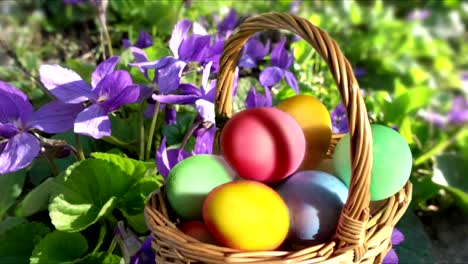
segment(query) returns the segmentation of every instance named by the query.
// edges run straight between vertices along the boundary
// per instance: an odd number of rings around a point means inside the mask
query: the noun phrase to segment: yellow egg
[[[325,156],[329,147],[332,133],[331,124],[331,118],[329,113],[325,106],[317,99],[311,96],[305,95],[298,95],[289,98],[280,103],[277,107],[291,115],[300,125],[304,133],[307,144],[307,148],[306,155],[300,170],[313,170],[317,168],[322,160]]]
[[[246,251],[273,250],[280,246],[287,236],[290,222],[288,209],[285,203],[278,193],[263,183],[247,180],[242,180],[224,184],[216,188],[209,194],[204,203],[203,208],[203,219],[208,229],[217,240],[228,247],[235,249]]]

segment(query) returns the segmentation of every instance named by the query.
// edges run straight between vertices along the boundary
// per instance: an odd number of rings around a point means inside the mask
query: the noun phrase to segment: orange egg
[[[281,197],[273,189],[262,183],[248,180],[242,180],[224,184],[214,189],[207,197],[203,206],[203,218],[207,227],[217,240],[228,247],[244,251],[273,250],[279,247],[287,236],[289,227],[289,214],[287,206]]]
[[[329,113],[325,106],[317,99],[311,96],[305,95],[298,95],[289,98],[281,102],[277,107],[279,109],[284,111],[293,117],[298,122],[304,133],[306,140],[307,148],[305,157],[300,169],[298,170],[312,170],[317,168],[322,160],[325,156],[329,147],[332,133],[331,122],[331,118]]]

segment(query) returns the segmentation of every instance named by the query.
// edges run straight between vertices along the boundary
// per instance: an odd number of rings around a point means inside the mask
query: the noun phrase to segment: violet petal
[[[227,15],[218,25],[218,31],[223,33],[231,31],[236,27],[237,23],[237,14],[235,10],[234,9],[230,9],[229,13]]]
[[[69,103],[73,104],[80,103],[85,101],[91,97],[91,86],[86,83],[77,73],[71,70],[63,68],[58,65],[42,65],[39,69],[40,79],[44,86],[55,96],[60,100],[65,103]]]
[[[182,75],[183,70],[187,64],[185,62],[172,58],[172,60],[162,68],[157,71],[157,82],[160,93],[165,94],[169,93],[177,89],[180,83],[180,79]]]
[[[211,41],[211,36],[209,35],[203,36],[194,34],[183,40],[179,48],[179,59],[185,61],[195,61],[202,62],[206,55],[206,51],[205,47],[208,47]]]
[[[194,95],[198,97],[201,97],[202,95],[201,91],[194,84],[188,83],[184,83],[179,85],[179,89],[181,89],[182,93],[183,94],[190,95]]]
[[[162,95],[153,95],[152,98],[157,101],[161,103],[170,104],[191,104],[195,103],[195,101],[199,99],[199,97],[195,95],[174,94],[170,94],[164,95],[164,94]]]
[[[115,91],[109,98],[100,104],[107,112],[112,112],[120,108],[121,106],[138,102],[140,97],[140,93],[141,89],[139,85],[130,85],[125,87],[119,91]]]
[[[196,108],[201,117],[206,121],[208,121],[214,124],[215,122],[215,116],[214,103],[208,101],[203,99],[200,99],[195,102]]]
[[[80,134],[86,135],[94,138],[99,139],[103,137],[111,135],[111,123],[106,111],[100,106],[95,104],[87,108],[83,112],[79,113],[75,121],[74,128],[74,132]]]
[[[187,19],[183,19],[183,20],[178,21],[174,28],[172,32],[171,38],[169,41],[169,46],[174,56],[177,58],[179,57],[179,48],[183,40],[186,36],[187,35],[192,23],[188,20]]]
[[[173,149],[167,150],[166,143],[166,138],[165,135],[162,139],[160,146],[157,151],[155,157],[156,165],[159,173],[166,179],[170,171],[177,163],[191,155],[188,152],[182,149],[176,148],[178,149]]]
[[[271,107],[271,95],[268,88],[265,88],[266,94],[265,96],[261,94],[256,91],[255,87],[251,87],[251,88],[248,93],[246,98],[245,105],[246,108],[265,107]],[[270,98],[266,98],[269,96],[270,94]]]
[[[26,95],[22,91],[18,89],[6,82],[0,81],[0,122],[6,124],[6,123],[15,122],[20,120],[23,124],[28,122],[30,120],[33,110],[33,108]]]
[[[259,80],[261,85],[265,87],[272,87],[280,81],[281,81],[285,73],[285,71],[278,67],[272,66],[268,67],[267,67],[260,73]]]
[[[91,78],[91,84],[93,88],[97,88],[96,87],[101,80],[106,76],[113,72],[118,63],[120,59],[120,57],[116,56],[114,56],[100,63],[93,72]]]
[[[392,232],[391,241],[393,245],[397,245],[404,241],[405,239],[405,237],[403,233],[396,228],[394,228]]]
[[[203,132],[199,133],[198,134],[194,148],[193,153],[196,154],[212,154],[213,150],[213,146],[216,132],[216,127],[217,126],[213,125],[209,129],[205,129]]]
[[[152,36],[148,33],[144,31],[140,31],[138,38],[135,43],[134,46],[141,49],[147,48],[152,46],[153,44]]]
[[[299,87],[296,79],[293,73],[289,71],[285,71],[285,77],[284,75],[287,84],[297,93],[295,94],[299,94]]]
[[[102,79],[94,89],[92,92],[94,96],[96,103],[107,103],[111,104],[116,98],[120,98],[122,96],[121,94],[128,86],[132,85],[132,80],[130,74],[126,71],[121,70],[117,70],[109,74]]]
[[[0,137],[6,138],[7,139],[11,138],[17,134],[19,133],[19,131],[17,127],[14,124],[10,123],[5,124],[1,123],[0,124]]]
[[[129,39],[124,38],[123,40],[122,38],[122,45],[124,49],[130,48],[131,47],[131,43]]]
[[[208,83],[209,76],[211,71],[212,62],[208,62],[210,63],[206,64],[203,70],[202,76],[201,89],[202,93],[205,94],[207,93]]]
[[[465,98],[461,96],[456,96],[453,101],[452,109],[451,110],[448,114],[448,119],[450,123],[457,124],[463,124],[468,121],[468,99]]]
[[[384,258],[382,262],[382,264],[397,264],[399,263],[399,259],[394,249],[391,249]]]
[[[286,37],[283,37],[280,42],[275,45],[272,50],[271,55],[271,64],[285,70],[289,68],[291,66],[292,62],[292,56],[290,56],[285,48],[284,48],[286,40]]]
[[[21,169],[29,165],[34,159],[38,154],[40,150],[40,143],[38,139],[29,133],[23,132],[9,139],[5,146],[0,154],[0,174],[5,174],[13,172]]]
[[[31,123],[28,124],[28,127],[37,129],[43,131],[47,133],[60,133],[68,131],[74,127],[74,121],[79,112],[81,112],[85,107],[81,104],[66,104],[60,101],[53,101],[38,109],[33,115]]]
[[[166,106],[165,111],[165,121],[167,125],[173,125],[177,123],[177,112],[175,108],[168,106]]]

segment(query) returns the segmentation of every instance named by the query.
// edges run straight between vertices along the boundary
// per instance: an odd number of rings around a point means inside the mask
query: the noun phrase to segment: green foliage
[[[79,233],[70,233],[59,231],[54,231],[54,232],[47,234],[36,246],[33,251],[30,261],[31,264],[48,264],[71,263],[76,259],[82,256],[87,252],[88,246],[86,239]]]
[[[50,230],[42,223],[21,223],[10,228],[1,233],[0,234],[0,263],[30,264],[29,260],[35,246]]]
[[[72,166],[55,182],[51,202],[49,206],[50,216],[53,224],[58,230],[74,232],[82,230],[111,214],[116,207],[130,215],[134,214],[135,210],[142,210],[144,203],[142,197],[146,197],[150,192],[158,187],[159,181],[155,174],[154,164],[147,163],[123,157],[119,155],[100,153],[93,153],[94,159],[88,159]],[[134,203],[130,205],[125,199],[131,197]],[[137,190],[141,193],[129,193],[133,190]]]
[[[2,189],[0,193],[0,221],[6,212],[15,202],[17,197],[21,194],[25,178],[25,170],[21,170],[16,172],[5,175],[1,175],[0,180],[0,185]]]

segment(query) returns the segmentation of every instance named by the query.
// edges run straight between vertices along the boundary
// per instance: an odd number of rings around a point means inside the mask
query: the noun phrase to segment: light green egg
[[[235,176],[234,172],[225,161],[223,157],[215,155],[205,154],[203,155],[195,155],[185,159],[176,165],[170,172],[167,178],[166,189],[166,194],[171,207],[181,218],[192,220],[198,220],[202,219],[202,208],[204,200],[211,190],[220,185],[231,181]]]
[[[410,177],[412,166],[412,153],[405,139],[396,131],[389,127],[373,124],[371,127],[373,142],[373,162],[371,174],[371,183],[370,188],[371,196],[371,200],[374,201],[385,199],[397,193],[406,183]],[[346,134],[340,141],[336,147],[333,157],[333,169],[336,175],[349,187],[350,183],[351,171],[349,134]]]

